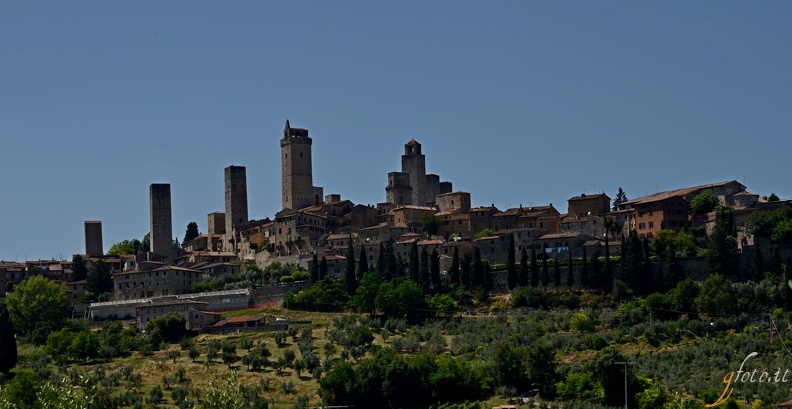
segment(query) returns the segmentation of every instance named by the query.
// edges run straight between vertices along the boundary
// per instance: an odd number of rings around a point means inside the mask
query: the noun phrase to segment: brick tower
[[[283,138],[280,142],[282,165],[282,208],[296,210],[320,203],[323,197],[322,189],[313,186],[312,171],[312,159],[311,152],[312,140],[308,135],[308,129],[291,128],[287,119]]]
[[[225,169],[225,218],[226,236],[225,245],[227,252],[234,249],[233,231],[234,232],[233,226],[243,223],[248,221],[248,207],[246,183],[246,168],[242,166],[230,166]]]
[[[170,256],[173,246],[171,203],[171,197],[170,184],[150,184],[150,249],[153,253],[167,257]]]

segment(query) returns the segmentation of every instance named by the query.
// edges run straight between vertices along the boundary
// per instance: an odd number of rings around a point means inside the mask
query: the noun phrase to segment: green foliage
[[[186,332],[186,318],[181,314],[175,312],[171,312],[159,317],[153,319],[148,322],[145,327],[146,333],[150,340],[160,340],[171,343],[177,342],[185,336]]]
[[[185,243],[190,241],[194,239],[200,235],[200,232],[199,232],[197,223],[192,221],[188,223],[184,237],[182,243]]]
[[[775,243],[786,243],[784,244],[792,243],[792,219],[788,219],[786,220],[780,221],[772,231],[770,238]]]
[[[284,305],[289,308],[322,311],[339,311],[347,302],[349,297],[345,290],[342,282],[332,277],[327,276],[314,285],[295,294],[288,292],[284,297]]]
[[[691,213],[695,215],[703,215],[713,211],[720,203],[719,198],[710,192],[703,192],[693,198],[690,203]]]
[[[376,306],[375,303],[376,296],[382,282],[382,281],[379,271],[373,270],[365,273],[362,278],[356,294],[350,301],[350,305],[359,312],[373,312]]]
[[[344,279],[344,286],[347,293],[350,297],[355,295],[357,287],[357,281],[355,271],[355,259],[353,246],[352,241],[352,236],[350,235],[349,237],[347,253],[346,254],[345,270]]]
[[[709,238],[707,257],[708,266],[710,273],[718,273],[726,275],[733,275],[737,270],[736,252],[737,248],[737,243],[732,214],[730,210],[726,210],[719,212],[716,221],[715,226]]]
[[[668,229],[664,229],[656,232],[651,242],[651,249],[656,255],[661,256],[666,253],[669,246],[673,246],[676,252],[686,257],[692,257],[698,254],[699,248],[696,244],[694,236],[684,232],[679,232]]]
[[[8,374],[11,369],[15,367],[18,361],[18,354],[16,337],[14,327],[11,321],[5,300],[0,300],[0,373],[4,374]]]
[[[785,206],[780,208],[771,210],[763,211],[759,210],[754,212],[746,219],[745,226],[748,233],[761,237],[770,238],[776,226],[783,221],[792,219],[792,207],[788,206]]]
[[[732,307],[734,303],[735,295],[731,282],[726,278],[719,274],[713,274],[701,283],[699,295],[695,299],[695,303],[700,312],[711,314],[723,314],[732,311]]]
[[[422,231],[424,235],[429,237],[437,235],[439,229],[443,222],[442,218],[432,213],[424,213],[421,218],[422,224]]]
[[[518,287],[512,291],[512,307],[518,307],[541,308],[546,306],[547,301],[545,295],[545,293],[533,287]]]
[[[106,296],[102,298],[110,298],[106,293],[112,293],[113,289],[113,280],[110,266],[102,260],[99,260],[92,265],[86,279],[85,290],[89,293],[94,295],[93,298],[86,301],[92,302],[97,300],[101,294]]]
[[[509,246],[507,254],[507,281],[508,287],[511,291],[517,286],[518,282],[518,277],[516,265],[516,254],[514,234],[510,234]]]
[[[88,271],[84,260],[80,254],[74,254],[72,260],[72,272],[71,281],[78,281],[85,280],[87,276]]]
[[[24,334],[33,334],[35,343],[43,343],[50,331],[56,329],[65,318],[66,304],[66,296],[64,287],[42,276],[33,276],[19,283],[12,292],[7,294],[6,302],[10,317],[15,329]]]
[[[88,331],[77,333],[72,339],[71,343],[67,348],[67,355],[76,360],[85,360],[94,359],[99,356],[99,349],[100,345],[99,338],[94,332]]]
[[[417,284],[413,281],[396,278],[390,281],[382,283],[376,295],[375,302],[377,309],[381,311],[386,318],[400,318],[409,315],[414,315],[419,314],[421,309],[426,309],[427,307],[424,296]]]
[[[124,240],[120,242],[114,243],[107,252],[107,255],[119,256],[124,255],[129,255],[136,254],[141,248],[141,242],[135,239],[131,240]]]
[[[572,315],[570,319],[570,331],[578,333],[589,333],[594,331],[595,329],[594,321],[592,319],[589,315],[583,312],[579,312]]]
[[[612,202],[612,209],[610,210],[614,211],[618,210],[618,205],[624,202],[628,201],[626,194],[620,186],[616,195]]]
[[[775,202],[780,200],[780,199],[775,193],[771,193],[768,197],[768,202]]]
[[[478,239],[485,237],[490,237],[494,235],[494,231],[492,229],[488,228],[484,228],[475,234],[475,238]]]

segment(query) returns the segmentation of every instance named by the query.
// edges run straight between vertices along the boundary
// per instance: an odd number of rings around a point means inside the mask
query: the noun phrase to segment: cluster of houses
[[[267,324],[262,316],[228,321],[221,316],[223,310],[245,308],[257,302],[249,289],[192,294],[195,283],[212,280],[226,274],[239,274],[242,263],[253,263],[263,268],[275,262],[299,264],[307,269],[314,257],[327,260],[329,275],[340,275],[349,261],[345,258],[350,241],[357,256],[363,246],[370,263],[377,261],[380,245],[390,241],[397,256],[406,261],[412,245],[439,252],[442,272],[448,270],[453,252],[472,253],[475,247],[490,264],[505,264],[512,236],[517,250],[530,249],[556,256],[596,254],[607,239],[617,248],[620,236],[634,229],[639,235],[651,238],[661,229],[680,230],[692,226],[713,226],[715,214],[691,216],[691,200],[702,192],[716,195],[722,204],[732,207],[741,247],[754,244],[742,228],[745,220],[753,211],[792,204],[788,201],[771,201],[747,191],[745,186],[735,180],[662,192],[616,203],[604,193],[575,196],[569,199],[564,214],[551,204],[500,209],[493,205],[474,207],[470,192],[453,191],[451,182],[440,182],[439,176],[425,173],[425,158],[417,141],[409,140],[402,156],[402,172],[389,172],[386,190],[388,201],[374,205],[355,204],[335,193],[321,197],[322,189],[313,185],[309,131],[290,127],[288,121],[281,144],[283,208],[273,219],[248,220],[245,167],[231,166],[225,169],[225,212],[208,213],[207,231],[175,249],[172,245],[170,185],[151,185],[151,252],[109,257],[102,251],[101,222],[85,222],[86,260],[89,266],[101,258],[113,271],[112,301],[85,305],[85,281],[70,281],[71,261],[0,262],[0,276],[6,289],[31,275],[41,274],[65,284],[73,315],[104,319],[132,319],[141,329],[152,318],[170,312],[182,313],[193,331],[222,331],[225,326],[257,328]],[[438,225],[435,234],[429,237],[422,231],[428,214]]]

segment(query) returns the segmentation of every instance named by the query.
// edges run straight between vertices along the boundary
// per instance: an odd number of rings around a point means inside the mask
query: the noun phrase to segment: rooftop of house
[[[683,197],[699,190],[705,190],[724,186],[731,183],[738,183],[744,190],[745,186],[736,181],[733,180],[729,181],[684,188],[656,193],[631,200],[622,203],[619,205],[623,205],[627,204],[630,205],[660,201],[675,197]]]
[[[606,194],[602,193],[598,194],[589,195],[585,194],[581,194],[580,196],[576,196],[569,199],[567,200],[570,201],[579,201],[586,200],[599,199],[604,197],[608,199],[609,202],[611,200],[610,199]]]

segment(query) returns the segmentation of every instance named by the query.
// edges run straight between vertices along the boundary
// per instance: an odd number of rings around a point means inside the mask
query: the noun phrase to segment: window
[[[654,226],[653,222],[651,220],[649,223],[648,221],[649,228],[653,228]]]
[[[645,229],[645,223],[639,223],[639,229],[641,230]]]

